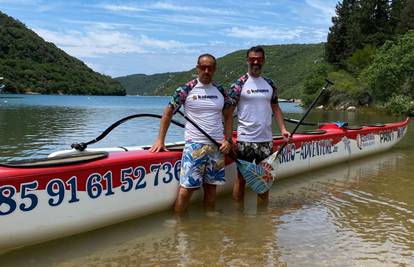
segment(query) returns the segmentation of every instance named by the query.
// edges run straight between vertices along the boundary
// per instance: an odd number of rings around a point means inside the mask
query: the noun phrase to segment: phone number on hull
[[[154,173],[153,186],[156,187],[162,184],[170,184],[174,179],[178,181],[181,164],[180,159],[173,165],[169,162],[157,164],[152,164],[148,173],[146,172],[145,168],[141,166],[124,168],[120,170],[119,180],[121,192],[128,192],[132,190],[141,190],[150,185],[150,181],[145,178],[150,174]],[[38,180],[20,184],[20,195],[16,193],[16,187],[9,185],[4,185],[0,187],[0,216],[8,215],[18,210],[25,212],[33,211],[39,204],[39,198],[36,194],[39,184]],[[47,184],[45,190],[48,195],[48,205],[52,207],[60,206],[65,200],[69,203],[75,203],[80,201],[78,194],[78,176],[73,176],[65,181],[59,178],[51,179]],[[95,172],[89,175],[84,186],[87,196],[91,199],[96,199],[100,197],[110,196],[115,194],[114,187],[114,176],[112,171],[108,171],[103,175]]]

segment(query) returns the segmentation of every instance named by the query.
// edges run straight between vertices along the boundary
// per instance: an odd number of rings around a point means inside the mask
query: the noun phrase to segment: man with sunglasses
[[[204,207],[209,210],[214,208],[216,193],[216,186],[221,185],[225,183],[224,171],[225,166],[223,153],[228,153],[231,148],[230,142],[224,139],[224,130],[229,137],[232,132],[232,112],[228,107],[231,103],[222,87],[213,82],[213,75],[216,69],[216,59],[211,54],[201,54],[198,59],[196,67],[198,78],[190,81],[176,89],[169,104],[165,109],[161,120],[159,134],[156,141],[149,151],[156,152],[167,150],[165,146],[165,137],[173,115],[174,111],[183,105],[185,114],[202,129],[218,142],[222,145],[218,149],[208,138],[189,122],[185,123],[185,145],[182,156],[180,176],[180,185],[174,207],[175,213],[183,213],[187,209],[192,193],[201,187],[204,189]],[[224,116],[224,127],[223,124],[223,114]]]
[[[247,58],[248,72],[239,78],[231,87],[229,94],[232,101],[232,112],[237,107],[238,122],[237,131],[237,142],[238,158],[244,160],[258,164],[264,159],[272,154],[273,145],[272,126],[272,112],[282,135],[286,141],[289,139],[290,134],[286,129],[283,118],[282,112],[278,104],[277,89],[272,80],[266,78],[262,76],[262,68],[265,62],[265,53],[263,48],[259,46],[255,46],[250,48],[247,52]],[[243,201],[244,197],[245,180],[239,173],[233,188],[233,199],[236,201]],[[268,191],[262,194],[258,194],[258,204],[266,204],[268,201]]]

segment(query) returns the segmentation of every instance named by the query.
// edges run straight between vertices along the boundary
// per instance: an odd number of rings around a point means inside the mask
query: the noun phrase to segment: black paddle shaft
[[[332,86],[333,84],[334,83],[327,79],[325,79],[326,83],[325,85],[314,100],[313,101],[305,113],[296,125],[292,132],[291,133],[291,137],[293,136],[299,127],[305,119],[313,107],[314,107],[321,96],[331,84]],[[278,150],[275,158],[276,160],[279,156],[281,152],[288,143],[289,142],[284,142],[280,148]]]
[[[291,123],[297,124],[299,121],[299,120],[287,118],[285,116],[284,121]],[[301,125],[313,126],[317,126],[318,124],[319,123],[307,122],[302,122]]]

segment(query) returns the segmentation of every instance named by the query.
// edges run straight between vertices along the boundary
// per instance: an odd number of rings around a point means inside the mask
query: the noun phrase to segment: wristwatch
[[[226,138],[226,140],[231,144],[233,144],[233,141],[231,137]]]

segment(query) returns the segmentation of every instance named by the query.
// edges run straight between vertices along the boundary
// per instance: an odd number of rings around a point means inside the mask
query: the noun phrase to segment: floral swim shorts
[[[202,187],[203,183],[217,185],[221,185],[225,183],[224,160],[224,156],[214,144],[205,144],[190,142],[186,141],[181,162],[180,181],[180,186],[187,188],[197,188]]]
[[[237,157],[242,160],[244,160],[250,162],[254,162],[257,164],[272,154],[273,143],[272,141],[268,142],[252,142],[238,141],[237,144],[238,152]]]

